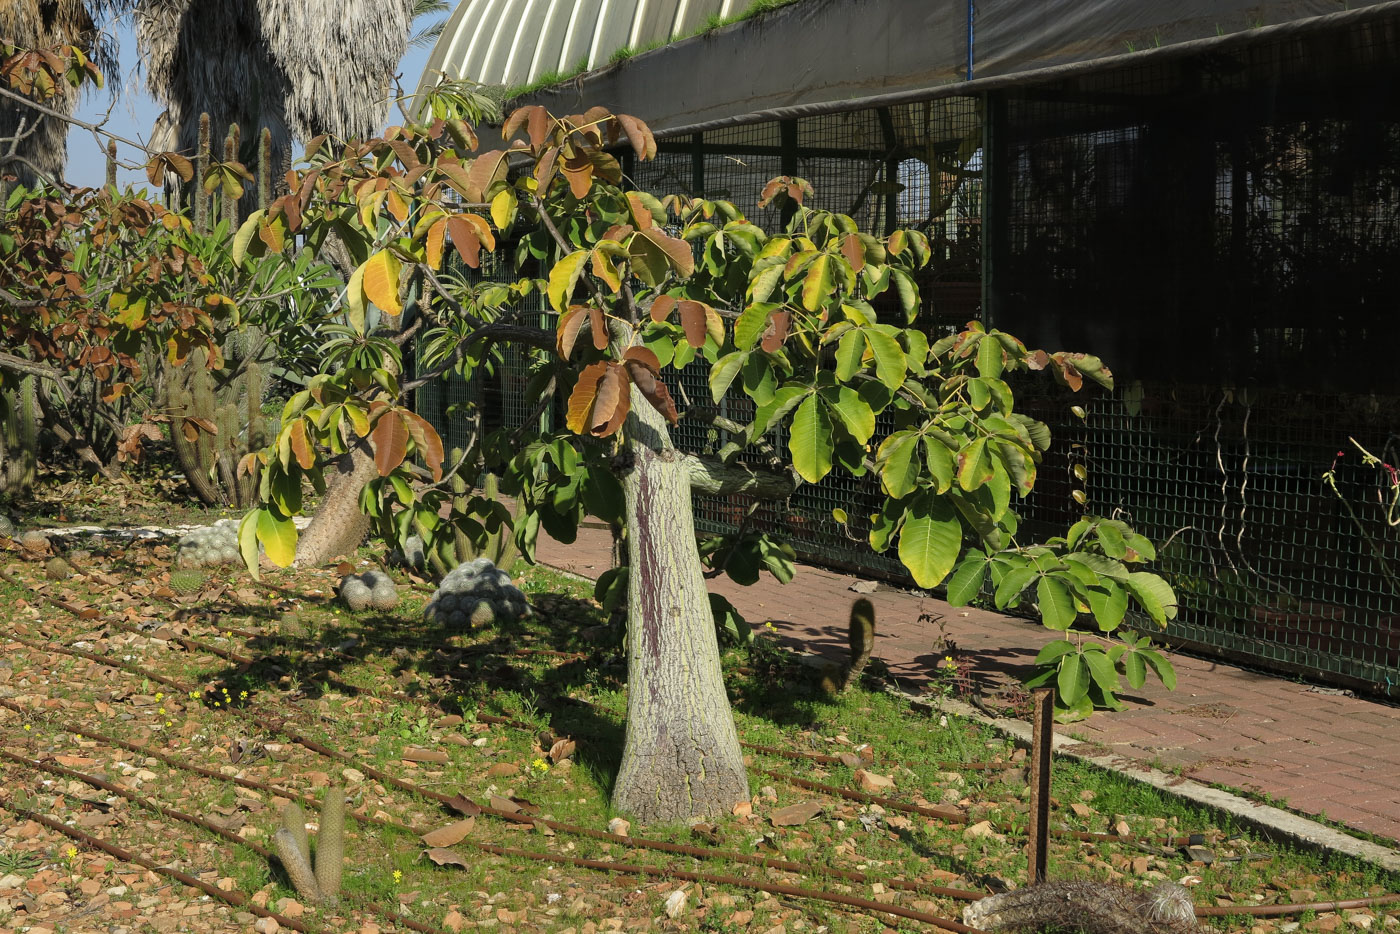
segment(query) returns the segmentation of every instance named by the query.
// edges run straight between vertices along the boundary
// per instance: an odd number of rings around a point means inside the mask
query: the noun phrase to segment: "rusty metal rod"
[[[1050,806],[1051,748],[1052,750],[1054,693],[1052,688],[1038,688],[1032,692],[1033,702],[1030,783],[1029,823],[1027,847],[1029,880],[1033,884],[1043,882],[1047,879]]]
[[[129,851],[17,804],[8,798],[0,798],[0,807],[20,815],[93,848],[100,850],[119,860],[136,865],[202,891],[209,896],[260,916],[274,919],[280,925],[299,932],[307,932],[306,928],[299,922],[258,906],[238,891],[227,892],[200,880],[188,874],[159,864],[139,854]]]

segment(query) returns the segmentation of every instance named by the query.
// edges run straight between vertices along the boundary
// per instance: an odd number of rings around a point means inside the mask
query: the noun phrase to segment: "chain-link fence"
[[[929,234],[935,258],[923,278],[921,326],[935,337],[978,317],[1039,347],[1097,353],[1118,376],[1115,393],[1087,390],[1075,398],[1039,379],[1018,387],[1020,405],[1050,424],[1056,440],[1023,513],[1032,533],[1060,533],[1085,510],[1070,495],[1082,489],[1090,512],[1125,517],[1162,546],[1159,564],[1183,602],[1168,635],[1218,653],[1400,695],[1400,535],[1386,522],[1387,468],[1362,466],[1350,437],[1394,464],[1397,391],[1385,380],[1400,332],[1393,305],[1400,288],[1400,96],[1391,94],[1400,39],[1393,19],[1337,31],[985,94],[742,126],[662,140],[658,159],[629,167],[638,188],[729,199],[768,230],[782,224],[777,212],[756,207],[762,184],[780,173],[809,179],[819,206],[851,214],[868,231],[915,225]],[[874,477],[832,476],[780,503],[759,504],[754,526],[786,532],[808,559],[902,578],[897,560],[871,552],[864,534],[880,496]],[[696,498],[696,523],[702,531],[733,530],[753,504],[743,497]],[[703,361],[668,379],[683,407],[711,405]],[[674,433],[679,447],[713,453],[730,439],[701,423],[682,421]],[[520,395],[510,363],[478,395],[498,393],[502,413]],[[419,407],[436,421],[450,409],[453,391],[422,394]],[[720,413],[743,424],[752,414],[751,402],[741,396]],[[1322,479],[1336,461],[1336,491]],[[849,528],[835,522],[833,508],[851,516]],[[1085,420],[1069,414],[1072,402],[1085,406]]]

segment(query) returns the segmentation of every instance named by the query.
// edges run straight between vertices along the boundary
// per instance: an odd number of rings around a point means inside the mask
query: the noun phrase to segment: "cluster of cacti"
[[[240,335],[230,339],[224,355],[242,369],[238,378],[229,378],[221,371],[210,371],[205,364],[205,350],[196,350],[185,364],[169,371],[166,391],[169,413],[173,420],[171,439],[178,461],[196,496],[206,505],[225,505],[243,508],[254,503],[258,490],[257,474],[238,471],[244,455],[267,445],[269,435],[262,411],[264,365],[260,361],[240,359],[247,337]]]
[[[487,539],[479,546],[473,542],[460,530],[455,531],[455,548],[458,565],[486,558],[497,567],[511,567],[518,554],[513,532],[513,528],[502,525],[493,532],[488,533]],[[466,512],[468,507],[468,491],[466,482],[459,474],[453,476],[451,484],[454,495],[454,505],[459,511]],[[496,475],[487,473],[483,482],[482,493],[487,500],[497,500],[499,496],[499,481]],[[460,448],[452,451],[452,463],[460,462],[462,455]],[[517,501],[516,518],[520,516],[520,505]]]
[[[417,534],[408,537],[405,541],[402,551],[396,550],[390,552],[388,556],[388,562],[392,565],[421,570],[425,567],[426,560],[424,540]]]
[[[6,516],[0,514],[0,537],[13,538],[15,537],[17,530],[12,521]]]
[[[386,574],[380,571],[372,570],[360,575],[348,575],[341,580],[339,591],[340,597],[351,611],[359,612],[371,608],[382,611],[392,610],[398,603],[398,592],[393,580]]]
[[[304,813],[297,803],[291,802],[284,809],[281,816],[282,825],[274,835],[275,849],[295,889],[304,900],[319,906],[333,906],[337,903],[343,866],[345,799],[342,788],[330,788],[322,804],[313,872],[309,838]]]
[[[513,584],[509,575],[498,569],[490,559],[478,558],[451,571],[442,581],[437,591],[424,608],[424,615],[427,620],[448,627],[478,627],[497,622],[512,621],[531,614],[530,607],[523,593]]]
[[[194,568],[182,568],[171,572],[169,580],[170,589],[179,594],[184,595],[201,592],[209,580],[208,575]]]
[[[870,658],[874,643],[875,631],[875,617],[872,603],[867,599],[862,598],[853,602],[850,613],[848,634],[849,658],[839,669],[832,667],[826,670],[821,679],[820,686],[825,693],[832,694],[844,691],[859,680]]]
[[[205,351],[197,351],[181,366],[166,365],[166,407],[172,419],[171,441],[181,468],[199,500],[208,505],[225,505],[242,508],[256,504],[259,480],[258,474],[238,470],[245,454],[266,447],[271,435],[261,410],[264,385],[272,348],[264,335],[245,327],[231,332],[223,344],[224,368],[210,372]],[[193,202],[194,224],[199,231],[207,232],[221,214],[235,230],[238,223],[238,199],[226,190],[214,203],[222,208],[210,211],[210,197],[202,187],[209,170],[210,145],[207,116],[201,120],[200,148],[195,163],[195,178],[182,189]],[[233,125],[224,144],[224,163],[238,158],[239,129]],[[269,196],[259,188],[254,196],[262,200]],[[259,175],[265,177],[271,169],[262,164]]]
[[[221,565],[236,565],[242,562],[239,549],[237,520],[225,519],[217,522],[212,526],[197,528],[187,533],[180,539],[177,550],[177,562],[181,568],[215,567]]]
[[[35,377],[27,376],[22,379],[18,389],[5,392],[3,402],[0,406],[0,461],[3,465],[3,471],[0,475],[0,492],[11,496],[25,491],[34,483],[37,471],[37,439],[38,433],[37,390]]]

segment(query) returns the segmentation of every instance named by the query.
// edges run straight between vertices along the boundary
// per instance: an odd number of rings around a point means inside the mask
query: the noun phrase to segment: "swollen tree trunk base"
[[[359,442],[341,459],[336,476],[328,485],[323,501],[299,539],[295,564],[304,567],[325,565],[337,557],[351,555],[363,541],[370,528],[370,519],[359,508],[360,494],[366,484],[378,474],[367,443]]]
[[[662,822],[730,813],[735,804],[749,799],[748,782],[720,666],[718,644],[695,540],[690,497],[690,478],[685,461],[671,446],[661,417],[635,389],[627,432],[635,463],[625,480],[630,562],[627,649],[629,674],[626,741],[613,795],[613,807],[643,822]]]

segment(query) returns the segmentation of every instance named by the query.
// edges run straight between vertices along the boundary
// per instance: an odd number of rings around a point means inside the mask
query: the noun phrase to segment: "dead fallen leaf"
[[[870,760],[863,758],[855,753],[847,752],[843,752],[838,755],[841,762],[848,767],[855,768],[870,764]]]
[[[461,813],[468,816],[474,816],[481,813],[481,809],[479,805],[464,796],[460,794],[449,799],[445,802],[448,806]]]
[[[551,761],[556,764],[563,760],[571,757],[574,753],[576,749],[576,743],[572,740],[562,739],[552,744],[549,750],[549,757]]]
[[[511,763],[498,763],[491,766],[487,771],[487,777],[505,777],[517,775],[520,771],[519,767]]]
[[[474,826],[474,818],[468,817],[422,835],[421,839],[431,847],[449,847],[459,842],[469,834]]]
[[[627,836],[630,830],[630,823],[624,819],[619,817],[615,817],[609,821],[607,828],[609,833],[619,836]]]
[[[861,788],[868,792],[878,792],[888,790],[894,787],[894,782],[891,777],[877,774],[864,769],[855,771],[855,777]]]
[[[449,865],[470,868],[469,862],[462,856],[453,850],[441,847],[434,847],[426,850],[426,856],[439,866]]]
[[[403,752],[401,758],[408,761],[428,763],[446,764],[450,759],[445,752],[418,747],[408,747]]]
[[[770,820],[774,826],[798,826],[823,812],[823,806],[816,802],[804,802],[775,810],[770,815]]]

